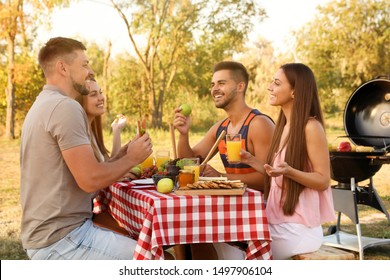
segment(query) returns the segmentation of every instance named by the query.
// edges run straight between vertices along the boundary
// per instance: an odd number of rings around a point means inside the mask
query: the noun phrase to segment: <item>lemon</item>
[[[174,183],[172,179],[168,178],[162,178],[162,179],[158,181],[157,186],[157,191],[161,193],[171,193],[174,188]]]

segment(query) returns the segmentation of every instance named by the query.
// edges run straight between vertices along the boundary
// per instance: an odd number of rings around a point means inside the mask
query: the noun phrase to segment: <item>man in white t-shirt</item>
[[[29,111],[23,123],[20,152],[22,221],[21,230],[21,238],[23,246],[31,259],[132,259],[136,241],[130,238],[107,229],[95,226],[92,222],[92,199],[95,192],[108,186],[120,178],[129,170],[147,158],[152,152],[152,145],[148,134],[138,135],[122,150],[120,157],[110,162],[97,162],[91,146],[87,120],[85,112],[78,102],[74,100],[78,95],[88,94],[84,81],[94,74],[89,65],[88,59],[85,53],[86,48],[81,42],[68,38],[57,37],[49,40],[39,53],[39,61],[46,79],[46,84]]]

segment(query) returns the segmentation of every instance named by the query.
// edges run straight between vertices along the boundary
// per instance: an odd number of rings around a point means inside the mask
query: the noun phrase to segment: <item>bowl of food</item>
[[[152,178],[155,185],[157,186],[158,182],[162,179],[165,178],[170,178],[174,183],[175,185],[176,183],[176,176],[165,174],[156,174],[152,175]]]

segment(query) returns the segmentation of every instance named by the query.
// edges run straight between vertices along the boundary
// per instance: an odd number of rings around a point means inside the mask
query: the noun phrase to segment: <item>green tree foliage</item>
[[[209,72],[210,67],[205,71],[203,67],[207,58],[221,58],[223,53],[226,56],[240,49],[252,26],[251,19],[255,16],[261,17],[263,11],[256,8],[254,0],[219,0],[211,2],[205,0],[191,1],[187,0],[139,1],[118,1],[110,0],[125,23],[132,46],[142,67],[144,87],[141,87],[142,94],[148,97],[153,127],[162,127],[163,113],[165,100],[170,100],[177,95],[179,88],[183,89],[180,85],[174,86],[177,75],[181,74],[181,81],[189,81],[191,76],[185,73],[187,71],[193,73],[192,76],[202,70],[202,73]],[[205,61],[198,61],[199,53],[194,53],[200,49],[203,51],[199,54],[207,54]],[[144,40],[135,40],[136,35],[141,36]],[[194,81],[199,81],[199,85],[205,84],[200,82],[198,76]],[[200,48],[199,44],[207,47]],[[200,92],[205,93],[203,87]]]
[[[280,109],[269,105],[269,96],[268,87],[276,71],[281,65],[280,60],[275,54],[270,42],[261,37],[254,41],[253,46],[248,47],[248,49],[244,51],[239,60],[247,67],[250,78],[250,82],[248,87],[246,101],[252,106],[269,115],[276,120],[278,110]],[[292,60],[286,59],[287,62]]]
[[[53,7],[65,5],[69,2],[66,0],[50,0],[40,1],[30,0],[30,1],[16,0],[0,1],[0,48],[2,51],[0,54],[1,64],[6,70],[5,72],[1,71],[0,75],[6,75],[6,81],[4,84],[4,77],[0,77],[0,94],[5,93],[5,111],[0,111],[0,119],[5,125],[5,137],[11,139],[15,139],[15,107],[17,103],[16,96],[25,91],[17,89],[18,85],[16,82],[21,75],[17,70],[25,67],[25,65],[18,65],[18,60],[23,63],[28,61],[28,52],[31,51],[32,41],[34,37],[36,29],[39,23],[39,19],[43,19],[42,15],[44,15],[51,11]],[[34,66],[30,71],[34,72]],[[0,108],[3,108],[3,101]],[[27,65],[31,65],[29,62]]]
[[[16,68],[17,75],[15,75],[16,92],[15,93],[15,131],[19,133],[24,119],[26,114],[35,100],[36,97],[42,89],[42,87],[45,83],[44,77],[42,71],[40,67],[36,62],[36,58],[27,55],[17,56],[16,64]]]
[[[348,98],[358,86],[378,75],[389,74],[390,64],[390,2],[385,0],[342,0],[331,2],[318,9],[319,13],[316,19],[297,33],[297,56],[311,67],[316,74],[325,111],[331,113],[342,111]]]
[[[111,76],[108,82],[110,89],[110,95],[112,96],[109,106],[111,107],[114,114],[120,113],[137,119],[130,120],[134,125],[138,119],[142,119],[148,114],[149,102],[148,96],[143,94],[143,88],[145,87],[145,83],[141,74],[142,72],[142,66],[137,62],[135,58],[126,54],[116,57],[115,61],[111,63]]]
[[[10,139],[15,139],[15,134],[14,130],[15,114],[14,106],[15,102],[15,84],[14,80],[15,76],[15,51],[16,37],[18,34],[20,29],[23,29],[23,25],[20,24],[23,20],[23,0],[0,2],[0,20],[1,28],[0,39],[2,39],[6,42],[7,58],[7,82],[5,91],[6,95],[6,107],[5,136]]]
[[[21,54],[16,56],[14,65],[15,69],[14,82],[15,88],[13,109],[14,111],[14,137],[19,136],[21,125],[27,113],[35,99],[41,90],[44,83],[45,83],[42,71],[36,62],[36,58],[26,54]],[[5,96],[7,91],[3,90],[0,93],[0,124],[6,124],[6,116],[7,104]],[[7,86],[7,68],[0,67],[0,89],[5,89]]]
[[[83,42],[87,49],[88,57],[91,66],[97,77],[101,77],[103,75],[104,61],[104,54],[105,52],[103,48],[95,43]]]

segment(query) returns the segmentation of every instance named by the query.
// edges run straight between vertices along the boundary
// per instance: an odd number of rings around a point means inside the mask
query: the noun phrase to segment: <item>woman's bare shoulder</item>
[[[323,126],[316,118],[312,117],[311,119],[310,117],[306,124],[305,128],[305,132],[307,135],[310,134],[325,133],[325,130]]]

